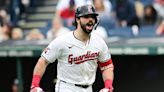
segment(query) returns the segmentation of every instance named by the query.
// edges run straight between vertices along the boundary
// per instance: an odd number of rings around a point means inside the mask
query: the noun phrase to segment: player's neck
[[[81,30],[75,30],[74,33],[75,38],[85,43],[90,39],[90,34],[88,34],[84,32]]]

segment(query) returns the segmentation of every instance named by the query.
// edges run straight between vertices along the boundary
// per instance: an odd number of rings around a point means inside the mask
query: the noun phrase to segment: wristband
[[[109,79],[106,79],[104,82],[105,89],[106,88],[112,88],[112,85],[113,81]]]
[[[39,87],[39,84],[41,79],[40,75],[33,75],[32,84],[31,85],[31,89],[35,87]]]

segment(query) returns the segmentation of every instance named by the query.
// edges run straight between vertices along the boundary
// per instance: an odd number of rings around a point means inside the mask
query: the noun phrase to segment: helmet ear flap
[[[100,21],[97,16],[95,20],[95,25],[94,29],[96,30],[97,26],[99,25]]]
[[[96,16],[95,21],[96,24],[98,21]]]

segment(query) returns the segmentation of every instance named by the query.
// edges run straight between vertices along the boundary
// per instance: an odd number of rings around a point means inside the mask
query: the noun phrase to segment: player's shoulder
[[[66,33],[59,36],[54,39],[53,42],[58,42],[63,43],[67,41],[67,40],[71,38],[72,34],[72,31],[68,32],[66,32]]]
[[[104,39],[102,37],[95,33],[91,33],[92,38],[95,40],[100,41],[104,41]]]
[[[94,43],[94,44],[98,44],[95,46],[102,48],[105,44],[106,46],[106,43],[104,39],[100,36],[98,34],[92,33],[91,36],[91,38]]]

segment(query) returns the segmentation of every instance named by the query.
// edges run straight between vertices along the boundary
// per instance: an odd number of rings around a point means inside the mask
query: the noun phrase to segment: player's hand
[[[104,88],[99,91],[100,92],[113,92],[113,90],[114,89]]]
[[[108,79],[107,78],[104,82],[105,87],[98,92],[113,92],[113,87],[112,86],[113,80]]]
[[[44,92],[42,88],[38,87],[33,87],[35,88],[31,88],[30,92]]]

